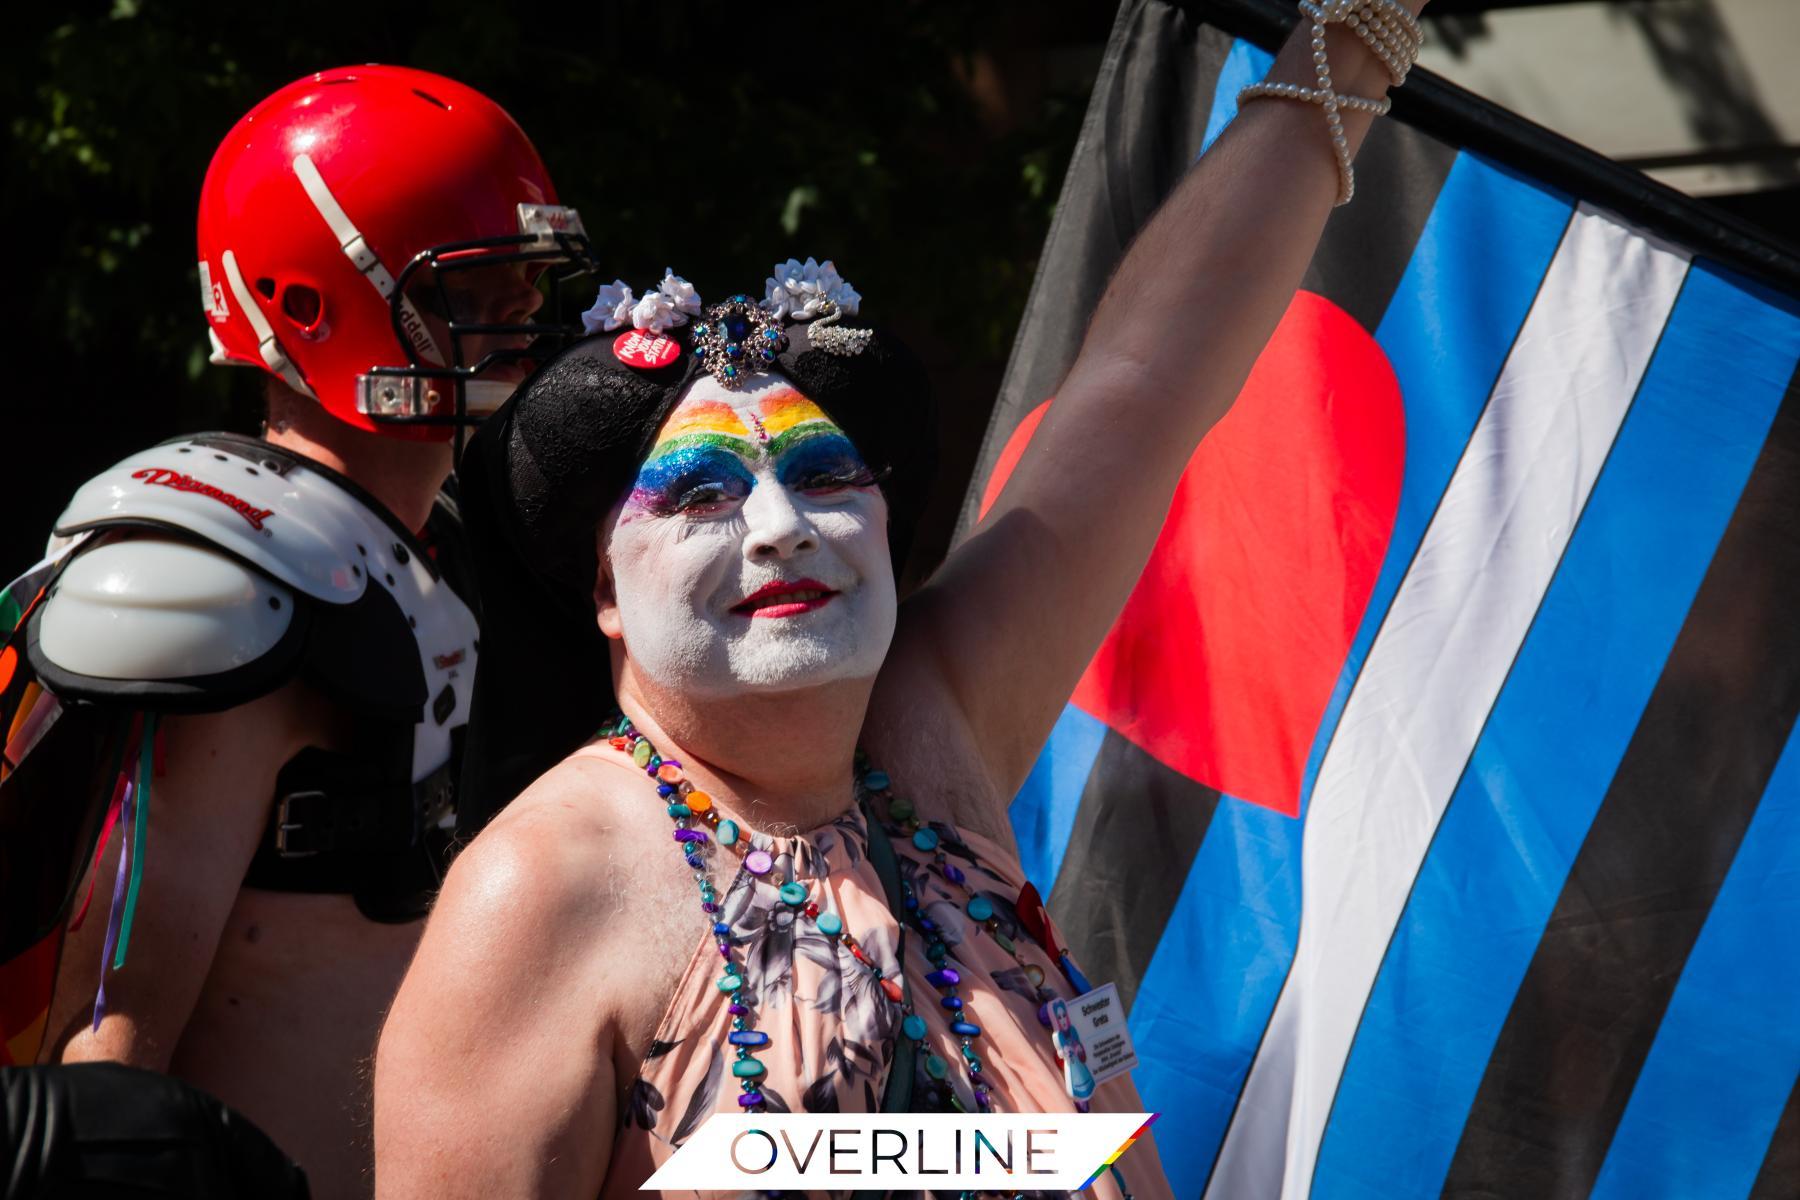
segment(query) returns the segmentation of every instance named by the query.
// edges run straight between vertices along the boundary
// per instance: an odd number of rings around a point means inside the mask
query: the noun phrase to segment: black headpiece
[[[791,324],[739,295],[674,329],[599,333],[579,341],[543,365],[473,437],[459,467],[460,496],[480,590],[482,635],[459,807],[459,833],[469,836],[533,780],[590,737],[613,710],[609,650],[596,625],[592,598],[599,524],[631,485],[659,427],[697,373],[728,358],[744,379],[758,370],[782,374],[844,429],[881,482],[890,510],[889,547],[899,573],[923,508],[935,459],[935,430],[927,380],[917,361],[886,331],[817,321]]]

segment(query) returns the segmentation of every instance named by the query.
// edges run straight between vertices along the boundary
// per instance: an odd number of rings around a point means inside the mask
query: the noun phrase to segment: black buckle
[[[305,822],[293,820],[292,806],[295,801],[323,801],[326,793],[317,789],[297,791],[284,794],[277,801],[275,812],[275,828],[274,845],[277,856],[286,859],[311,857],[319,853],[321,848],[316,846],[310,849],[296,848],[291,844],[293,834],[297,832],[304,833],[308,830]]]
[[[305,858],[336,851],[362,852],[376,848],[371,844],[379,839],[382,815],[380,794],[357,790],[298,789],[279,796],[275,806],[273,846],[277,857],[285,859]]]
[[[354,855],[397,853],[420,845],[423,838],[454,823],[456,774],[454,757],[418,783],[371,784],[347,777],[350,773],[333,753],[309,750],[304,761],[298,755],[280,782],[297,785],[275,797],[271,840],[274,857],[289,860],[342,852]]]

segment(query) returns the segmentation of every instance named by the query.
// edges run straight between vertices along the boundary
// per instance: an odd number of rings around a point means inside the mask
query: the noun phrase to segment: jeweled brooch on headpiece
[[[742,293],[707,309],[693,328],[693,352],[697,360],[723,386],[736,389],[750,375],[774,362],[788,344],[779,319]]]
[[[615,342],[615,352],[626,364],[646,369],[662,368],[679,356],[678,342],[664,333],[696,317],[692,340],[694,358],[724,387],[737,388],[752,375],[771,366],[788,346],[785,323],[811,322],[809,344],[826,353],[842,356],[861,355],[873,341],[873,329],[843,327],[842,318],[859,312],[861,295],[839,275],[833,263],[809,258],[803,263],[792,258],[776,266],[766,284],[765,297],[759,302],[742,293],[706,309],[691,284],[667,269],[661,282],[639,299],[621,279],[600,288],[595,304],[582,316],[589,333],[618,329],[629,321],[633,327]]]

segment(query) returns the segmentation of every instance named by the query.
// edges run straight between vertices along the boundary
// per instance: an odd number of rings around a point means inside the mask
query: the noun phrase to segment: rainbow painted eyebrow
[[[849,438],[814,402],[788,388],[762,398],[756,408],[739,409],[721,401],[705,401],[681,407],[666,420],[654,447],[640,468],[629,498],[631,507],[662,515],[744,499],[756,484],[750,467],[764,458],[774,463],[782,485],[798,489],[860,487],[875,481]]]
[[[680,408],[666,420],[646,462],[646,466],[667,454],[701,445],[715,446],[753,460],[758,452],[757,440],[731,405],[715,400]]]
[[[762,456],[777,457],[789,446],[811,434],[829,432],[845,435],[812,400],[788,388],[764,396],[755,408],[740,410],[722,401],[706,401],[678,408],[665,422],[647,460],[646,465],[669,453],[698,445],[710,445],[736,453],[752,463]]]

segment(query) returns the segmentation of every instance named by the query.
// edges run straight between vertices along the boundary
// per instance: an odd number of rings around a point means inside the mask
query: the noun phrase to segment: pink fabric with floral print
[[[903,1014],[840,940],[824,936],[798,909],[781,901],[777,888],[789,879],[802,884],[823,912],[834,912],[889,977],[893,972],[898,927],[867,851],[867,830],[861,810],[854,809],[827,826],[792,838],[752,837],[776,862],[761,878],[739,869],[720,883],[723,919],[732,929],[745,980],[742,992],[755,1005],[752,1028],[768,1033],[771,1043],[753,1052],[768,1068],[761,1087],[770,1111],[879,1111]],[[1050,1031],[1038,1020],[1038,1008],[1053,997],[1071,998],[1075,991],[1043,949],[1019,926],[1013,906],[1024,881],[1018,860],[988,839],[933,822],[950,861],[965,871],[966,884],[958,887],[931,869],[932,857],[901,836],[890,836],[901,871],[951,947],[948,963],[959,971],[967,1018],[983,1030],[973,1045],[998,1111],[1073,1111]],[[626,1092],[603,1197],[624,1200],[714,1112],[739,1113],[727,996],[716,988],[722,961],[710,937],[697,946],[666,1008],[639,1076]],[[928,976],[933,969],[919,931],[907,931],[905,971],[914,1009],[930,1026],[925,1046],[951,1065],[946,1080],[970,1112],[975,1105],[960,1047]],[[1010,954],[963,910],[975,893],[987,897],[1016,951]],[[1131,1172],[1129,1154],[1120,1164],[1138,1200],[1170,1195],[1158,1171]],[[1089,1105],[1096,1110],[1134,1110],[1120,1079],[1101,1085]],[[925,1058],[917,1060],[914,1108],[927,1110]],[[1109,1176],[1091,1192],[1112,1199],[1120,1193]],[[1034,986],[1027,965],[1042,971],[1042,986]]]

